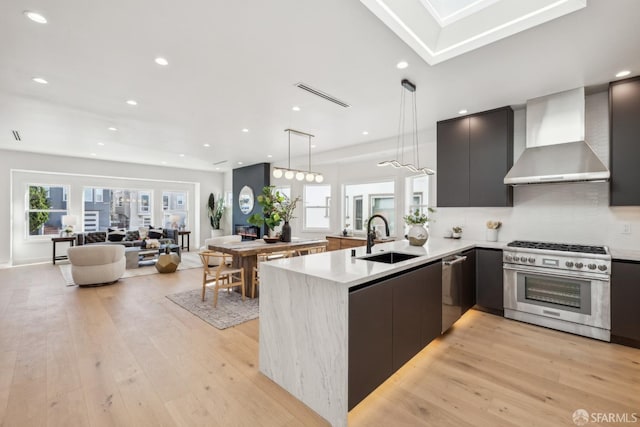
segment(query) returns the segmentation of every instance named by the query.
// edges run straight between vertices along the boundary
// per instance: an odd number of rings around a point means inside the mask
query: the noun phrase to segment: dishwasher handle
[[[455,259],[447,260],[443,261],[443,264],[447,266],[453,265],[456,264],[463,262],[467,259],[467,256],[461,256],[457,255],[453,258]]]

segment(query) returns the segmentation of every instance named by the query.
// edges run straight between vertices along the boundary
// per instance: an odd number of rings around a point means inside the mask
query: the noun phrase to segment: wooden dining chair
[[[255,298],[255,294],[256,288],[260,285],[259,272],[258,268],[261,262],[265,261],[269,261],[279,259],[288,258],[294,255],[294,250],[285,250],[283,251],[274,252],[268,253],[262,253],[257,255],[258,266],[253,268],[252,277],[251,298]]]
[[[214,301],[213,303],[214,309],[217,305],[219,289],[231,289],[240,285],[243,302],[245,300],[244,279],[244,269],[231,267],[228,262],[230,255],[212,251],[203,251],[199,253],[203,266],[202,301],[205,301],[205,294],[207,286],[213,284],[214,296]]]
[[[316,246],[303,249],[299,249],[295,251],[297,256],[301,256],[311,254],[326,252],[326,246],[322,245],[323,246]]]

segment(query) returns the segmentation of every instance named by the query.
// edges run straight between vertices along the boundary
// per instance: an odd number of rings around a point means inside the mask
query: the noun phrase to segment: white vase
[[[429,235],[428,231],[424,226],[416,224],[417,225],[412,225],[407,234],[407,238],[409,241],[410,245],[417,246],[423,246],[427,242]]]
[[[486,240],[490,242],[496,242],[498,239],[498,229],[487,229],[486,232]]]

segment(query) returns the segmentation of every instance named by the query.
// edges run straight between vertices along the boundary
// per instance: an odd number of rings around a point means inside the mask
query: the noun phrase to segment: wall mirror
[[[249,214],[253,210],[254,204],[254,194],[252,189],[248,186],[243,186],[239,193],[239,205],[240,211],[244,214]]]

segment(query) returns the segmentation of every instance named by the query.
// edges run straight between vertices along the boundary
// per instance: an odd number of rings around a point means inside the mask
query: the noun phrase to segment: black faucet
[[[373,214],[369,219],[367,223],[367,240],[366,253],[369,254],[371,253],[371,249],[374,245],[374,241],[376,236],[375,231],[371,230],[371,224],[373,219],[377,217],[382,219],[385,225],[386,236],[388,237],[390,236],[390,232],[388,223],[385,217],[379,214]]]

